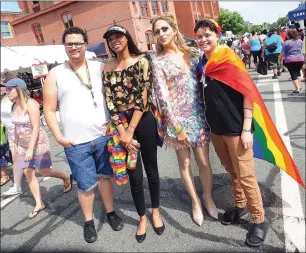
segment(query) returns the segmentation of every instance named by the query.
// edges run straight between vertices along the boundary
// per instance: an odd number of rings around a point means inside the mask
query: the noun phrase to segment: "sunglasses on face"
[[[65,47],[69,48],[73,48],[73,46],[76,46],[74,47],[78,49],[81,48],[83,46],[84,46],[85,43],[80,42],[77,42],[73,43],[67,43],[63,44],[65,45]]]

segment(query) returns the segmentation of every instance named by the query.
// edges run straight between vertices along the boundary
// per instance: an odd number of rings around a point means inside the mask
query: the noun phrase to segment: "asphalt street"
[[[244,219],[241,225],[223,226],[220,222],[210,219],[204,210],[204,221],[201,227],[197,226],[191,219],[191,201],[180,178],[176,156],[173,150],[158,149],[159,170],[161,181],[161,214],[166,227],[164,234],[159,236],[154,233],[151,222],[148,226],[147,237],[143,243],[139,244],[134,237],[138,222],[137,215],[130,192],[129,184],[121,186],[115,184],[115,205],[125,224],[123,230],[115,233],[105,220],[106,216],[102,201],[96,188],[95,208],[94,206],[95,223],[98,233],[98,240],[92,244],[86,243],[83,238],[83,219],[78,200],[76,186],[70,193],[64,194],[62,180],[52,179],[42,182],[42,177],[38,174],[41,185],[42,196],[47,208],[34,219],[29,219],[28,214],[34,209],[34,201],[24,178],[23,183],[23,194],[12,200],[1,197],[1,252],[10,252],[14,251],[53,252],[67,251],[74,252],[287,252],[305,252],[305,191],[286,175],[282,174],[278,168],[264,161],[255,159],[256,173],[263,198],[266,217],[270,224],[269,230],[264,247],[251,249],[244,244],[246,233],[251,226],[249,214]],[[293,157],[305,182],[305,83],[302,84],[303,91],[299,94],[292,94],[293,84],[288,80],[289,76],[288,72],[283,74],[276,81],[271,79],[271,73],[267,76],[259,76],[254,70],[250,70],[250,74],[257,84],[273,120],[277,121],[279,109],[284,108],[284,117],[279,124],[287,123],[287,131],[281,134],[290,141]],[[213,191],[213,196],[221,217],[225,210],[233,206],[233,198],[230,178],[221,165],[211,144],[210,149],[210,159],[214,174]],[[68,173],[69,169],[63,150],[54,140],[49,130],[47,130],[51,140],[51,149],[54,166]],[[192,163],[199,197],[202,193],[198,175],[198,170],[193,156]],[[151,216],[150,205],[150,199],[147,181],[145,177],[145,194],[149,220]],[[289,215],[288,210],[293,208],[291,202],[292,198],[297,206]],[[12,185],[9,183],[1,188],[1,192],[5,191]],[[298,208],[302,208],[300,213],[295,213]],[[298,191],[290,196],[293,189]],[[274,89],[279,85],[280,92]],[[292,232],[292,225],[297,226]],[[302,243],[298,235],[304,240]]]

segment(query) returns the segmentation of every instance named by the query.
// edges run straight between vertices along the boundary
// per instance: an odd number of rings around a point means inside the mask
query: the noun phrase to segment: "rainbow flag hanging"
[[[205,74],[210,77],[219,81],[231,87],[250,99],[254,104],[253,118],[255,127],[253,148],[255,157],[261,159],[265,160],[277,166],[284,171],[294,179],[302,186],[305,188],[305,185],[293,160],[286,147],[273,122],[258,90],[240,58],[234,53],[234,51],[226,46],[218,46],[207,62],[205,68]]]

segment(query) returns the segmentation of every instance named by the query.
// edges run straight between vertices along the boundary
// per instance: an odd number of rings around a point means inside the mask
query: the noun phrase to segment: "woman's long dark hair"
[[[126,34],[125,35],[128,41],[127,43],[128,49],[130,54],[135,55],[139,55],[143,54],[138,48],[134,42],[131,35],[130,34],[127,29],[122,26],[118,25],[116,25],[126,30]],[[109,44],[108,39],[106,39],[109,50],[111,53],[113,57],[117,58],[117,54],[112,50]]]

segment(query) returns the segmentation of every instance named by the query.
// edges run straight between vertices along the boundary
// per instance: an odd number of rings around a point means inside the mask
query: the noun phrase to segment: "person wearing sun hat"
[[[8,97],[13,102],[12,111],[12,122],[15,126],[15,141],[14,139],[15,154],[16,158],[14,160],[16,163],[18,168],[23,170],[36,203],[34,210],[30,213],[29,218],[35,218],[45,207],[41,195],[39,183],[35,174],[35,168],[39,168],[39,171],[42,176],[51,176],[57,178],[62,179],[64,183],[64,193],[71,191],[72,187],[72,177],[68,174],[66,175],[59,170],[51,167],[52,165],[48,135],[40,125],[40,117],[39,106],[37,102],[29,97],[29,93],[25,82],[19,78],[14,78],[3,84],[7,89]]]

